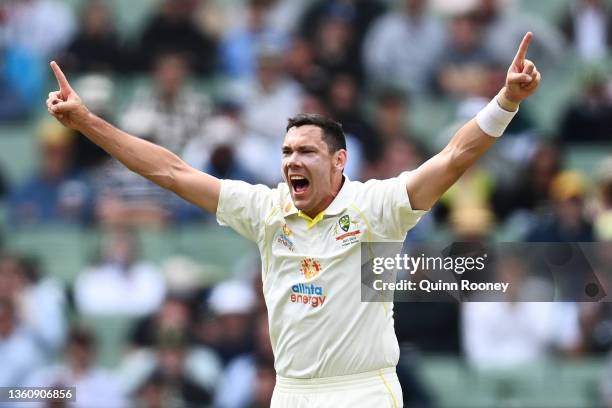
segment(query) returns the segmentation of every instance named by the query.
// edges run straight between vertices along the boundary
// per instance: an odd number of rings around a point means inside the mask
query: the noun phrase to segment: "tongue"
[[[294,187],[296,192],[302,192],[306,190],[308,186],[309,183],[305,180],[301,180],[297,182],[295,182]]]

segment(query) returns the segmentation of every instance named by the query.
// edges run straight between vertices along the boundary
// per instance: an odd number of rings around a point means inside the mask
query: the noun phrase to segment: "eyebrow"
[[[316,145],[312,145],[308,144],[310,145],[302,145],[298,146],[295,150],[306,150],[307,149],[318,150],[318,148]],[[284,152],[285,151],[289,151],[294,150],[289,146],[285,145],[280,149]]]

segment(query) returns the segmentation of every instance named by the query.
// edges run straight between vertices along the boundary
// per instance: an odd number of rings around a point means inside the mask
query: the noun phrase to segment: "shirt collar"
[[[332,202],[322,213],[321,217],[324,215],[337,215],[344,211],[350,204],[350,197],[348,184],[351,182],[347,175],[343,175],[344,181],[339,192]],[[283,208],[283,214],[285,217],[298,214],[299,210],[295,206],[291,198],[289,191],[287,191],[286,199]]]

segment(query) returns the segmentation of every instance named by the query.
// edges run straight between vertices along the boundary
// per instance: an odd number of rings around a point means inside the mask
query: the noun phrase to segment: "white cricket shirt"
[[[316,378],[354,374],[396,366],[399,358],[399,346],[395,335],[392,303],[372,302],[361,302],[361,261],[360,242],[403,241],[409,228],[414,226],[425,212],[412,210],[406,190],[406,180],[410,173],[404,172],[398,177],[385,180],[371,180],[365,183],[351,181],[346,178],[340,191],[328,208],[313,219],[297,210],[293,203],[286,182],[273,189],[260,185],[254,186],[240,181],[222,180],[217,215],[218,224],[231,227],[246,238],[257,242],[261,255],[264,298],[268,309],[271,340],[275,358],[275,367],[278,375],[290,378]]]

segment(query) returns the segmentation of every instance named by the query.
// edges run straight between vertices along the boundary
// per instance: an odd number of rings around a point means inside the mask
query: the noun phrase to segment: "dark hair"
[[[94,334],[90,330],[90,329],[82,325],[76,325],[70,329],[67,343],[70,345],[75,345],[89,350],[93,350],[96,346],[96,339]]]
[[[323,140],[327,145],[330,152],[333,153],[341,149],[346,149],[346,139],[341,124],[331,119],[319,114],[308,114],[302,113],[288,119],[288,123],[286,129],[288,131],[293,127],[298,127],[308,125],[318,126],[323,132]]]

